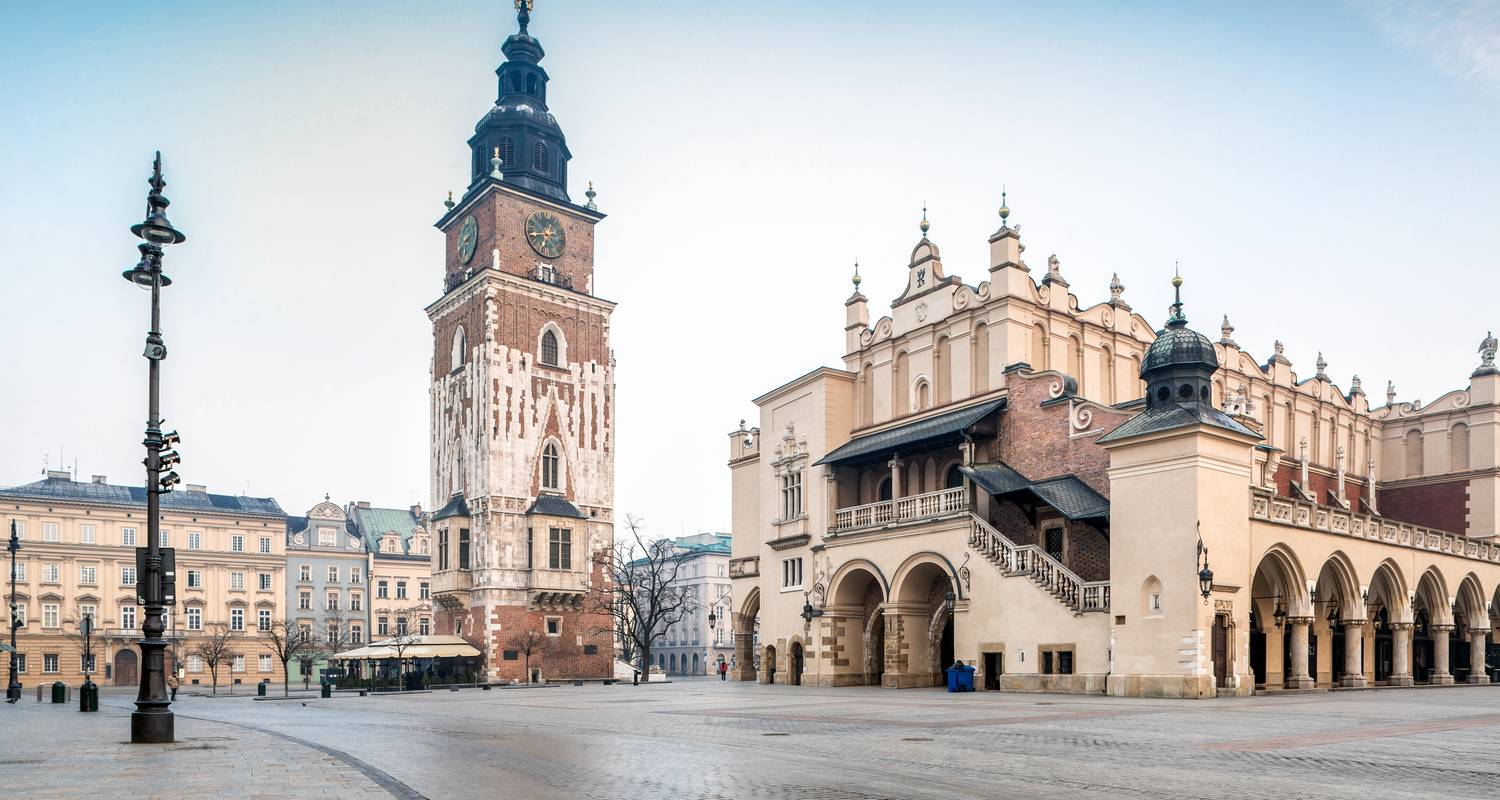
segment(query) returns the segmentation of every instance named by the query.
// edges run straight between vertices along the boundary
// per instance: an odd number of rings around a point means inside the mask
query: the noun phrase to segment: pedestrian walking
[[[721,681],[727,681],[727,676],[728,666],[727,662],[721,659],[718,663],[718,671]]]
[[[170,690],[170,698],[172,702],[175,702],[179,683],[175,674],[169,674],[167,681],[168,686]]]

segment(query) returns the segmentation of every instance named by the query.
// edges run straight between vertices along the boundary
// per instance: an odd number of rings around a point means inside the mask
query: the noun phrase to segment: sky
[[[1391,379],[1401,399],[1430,399],[1466,384],[1486,329],[1500,329],[1500,4],[1493,0],[1335,3],[639,2],[537,0],[530,31],[546,46],[550,106],[568,137],[573,198],[593,179],[606,220],[597,227],[596,292],[618,303],[612,332],[617,368],[616,508],[662,536],[729,530],[728,432],[756,414],[751,399],[819,365],[842,366],[844,303],[856,257],[876,316],[899,294],[924,203],[947,270],[972,284],[984,279],[1002,186],[1034,264],[1054,253],[1083,306],[1104,300],[1114,272],[1137,311],[1164,319],[1173,263],[1181,263],[1187,317],[1211,336],[1228,313],[1241,346],[1262,361],[1277,338],[1305,376],[1321,350],[1339,386],[1357,372],[1375,401]],[[500,43],[516,28],[510,2],[459,0],[420,2],[0,2],[0,230],[4,235],[0,321],[8,341],[0,414],[10,431],[0,455],[0,486],[36,481],[45,465],[140,484],[148,297],[118,277],[138,257],[128,227],[141,219],[152,151],[164,152],[171,219],[189,238],[166,253],[164,416],[182,434],[183,479],[217,492],[272,496],[295,515],[322,499],[429,505],[427,389],[432,334],[422,309],[441,294],[443,197],[467,186],[467,136],[493,102]]]

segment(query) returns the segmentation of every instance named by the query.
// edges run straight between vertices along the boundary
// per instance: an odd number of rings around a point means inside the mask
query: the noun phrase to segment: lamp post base
[[[135,711],[131,716],[131,744],[141,744],[174,743],[174,715],[170,711],[154,712]]]

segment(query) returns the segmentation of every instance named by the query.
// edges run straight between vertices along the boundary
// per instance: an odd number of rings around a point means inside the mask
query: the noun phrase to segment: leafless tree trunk
[[[591,612],[612,619],[611,631],[620,638],[623,651],[633,654],[642,673],[649,674],[653,645],[666,635],[668,628],[692,614],[697,604],[689,586],[678,579],[686,559],[666,540],[648,540],[642,532],[641,519],[627,515],[626,522],[631,537],[616,537],[612,549],[595,554],[596,566],[605,578],[602,584],[590,587],[587,605]]]
[[[404,685],[401,681],[404,677],[404,664],[406,651],[415,644],[418,637],[412,626],[417,621],[418,616],[425,606],[418,605],[398,610],[396,614],[396,628],[392,636],[384,642],[396,652],[398,689],[404,689]]]
[[[530,660],[533,655],[543,653],[547,648],[547,636],[535,630],[523,630],[513,634],[507,642],[507,648],[516,651],[523,656],[527,684],[531,683],[531,675],[529,667]]]
[[[272,622],[269,630],[261,632],[265,638],[265,645],[282,665],[284,679],[283,684],[284,696],[289,696],[289,677],[288,664],[291,660],[302,658],[315,653],[318,645],[313,636],[301,630],[296,621],[283,619]]]
[[[209,669],[211,676],[213,694],[217,694],[217,672],[220,665],[225,659],[233,658],[230,630],[226,623],[209,623],[204,626],[205,638],[201,639],[195,646],[191,653],[202,659]]]

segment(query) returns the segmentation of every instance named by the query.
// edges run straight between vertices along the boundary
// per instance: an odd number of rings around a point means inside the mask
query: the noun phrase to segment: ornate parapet
[[[1404,547],[1500,564],[1500,545],[1487,541],[1481,541],[1457,534],[1423,527],[1371,514],[1360,513],[1299,500],[1279,497],[1267,490],[1251,487],[1251,519],[1270,523],[1375,541]]]

